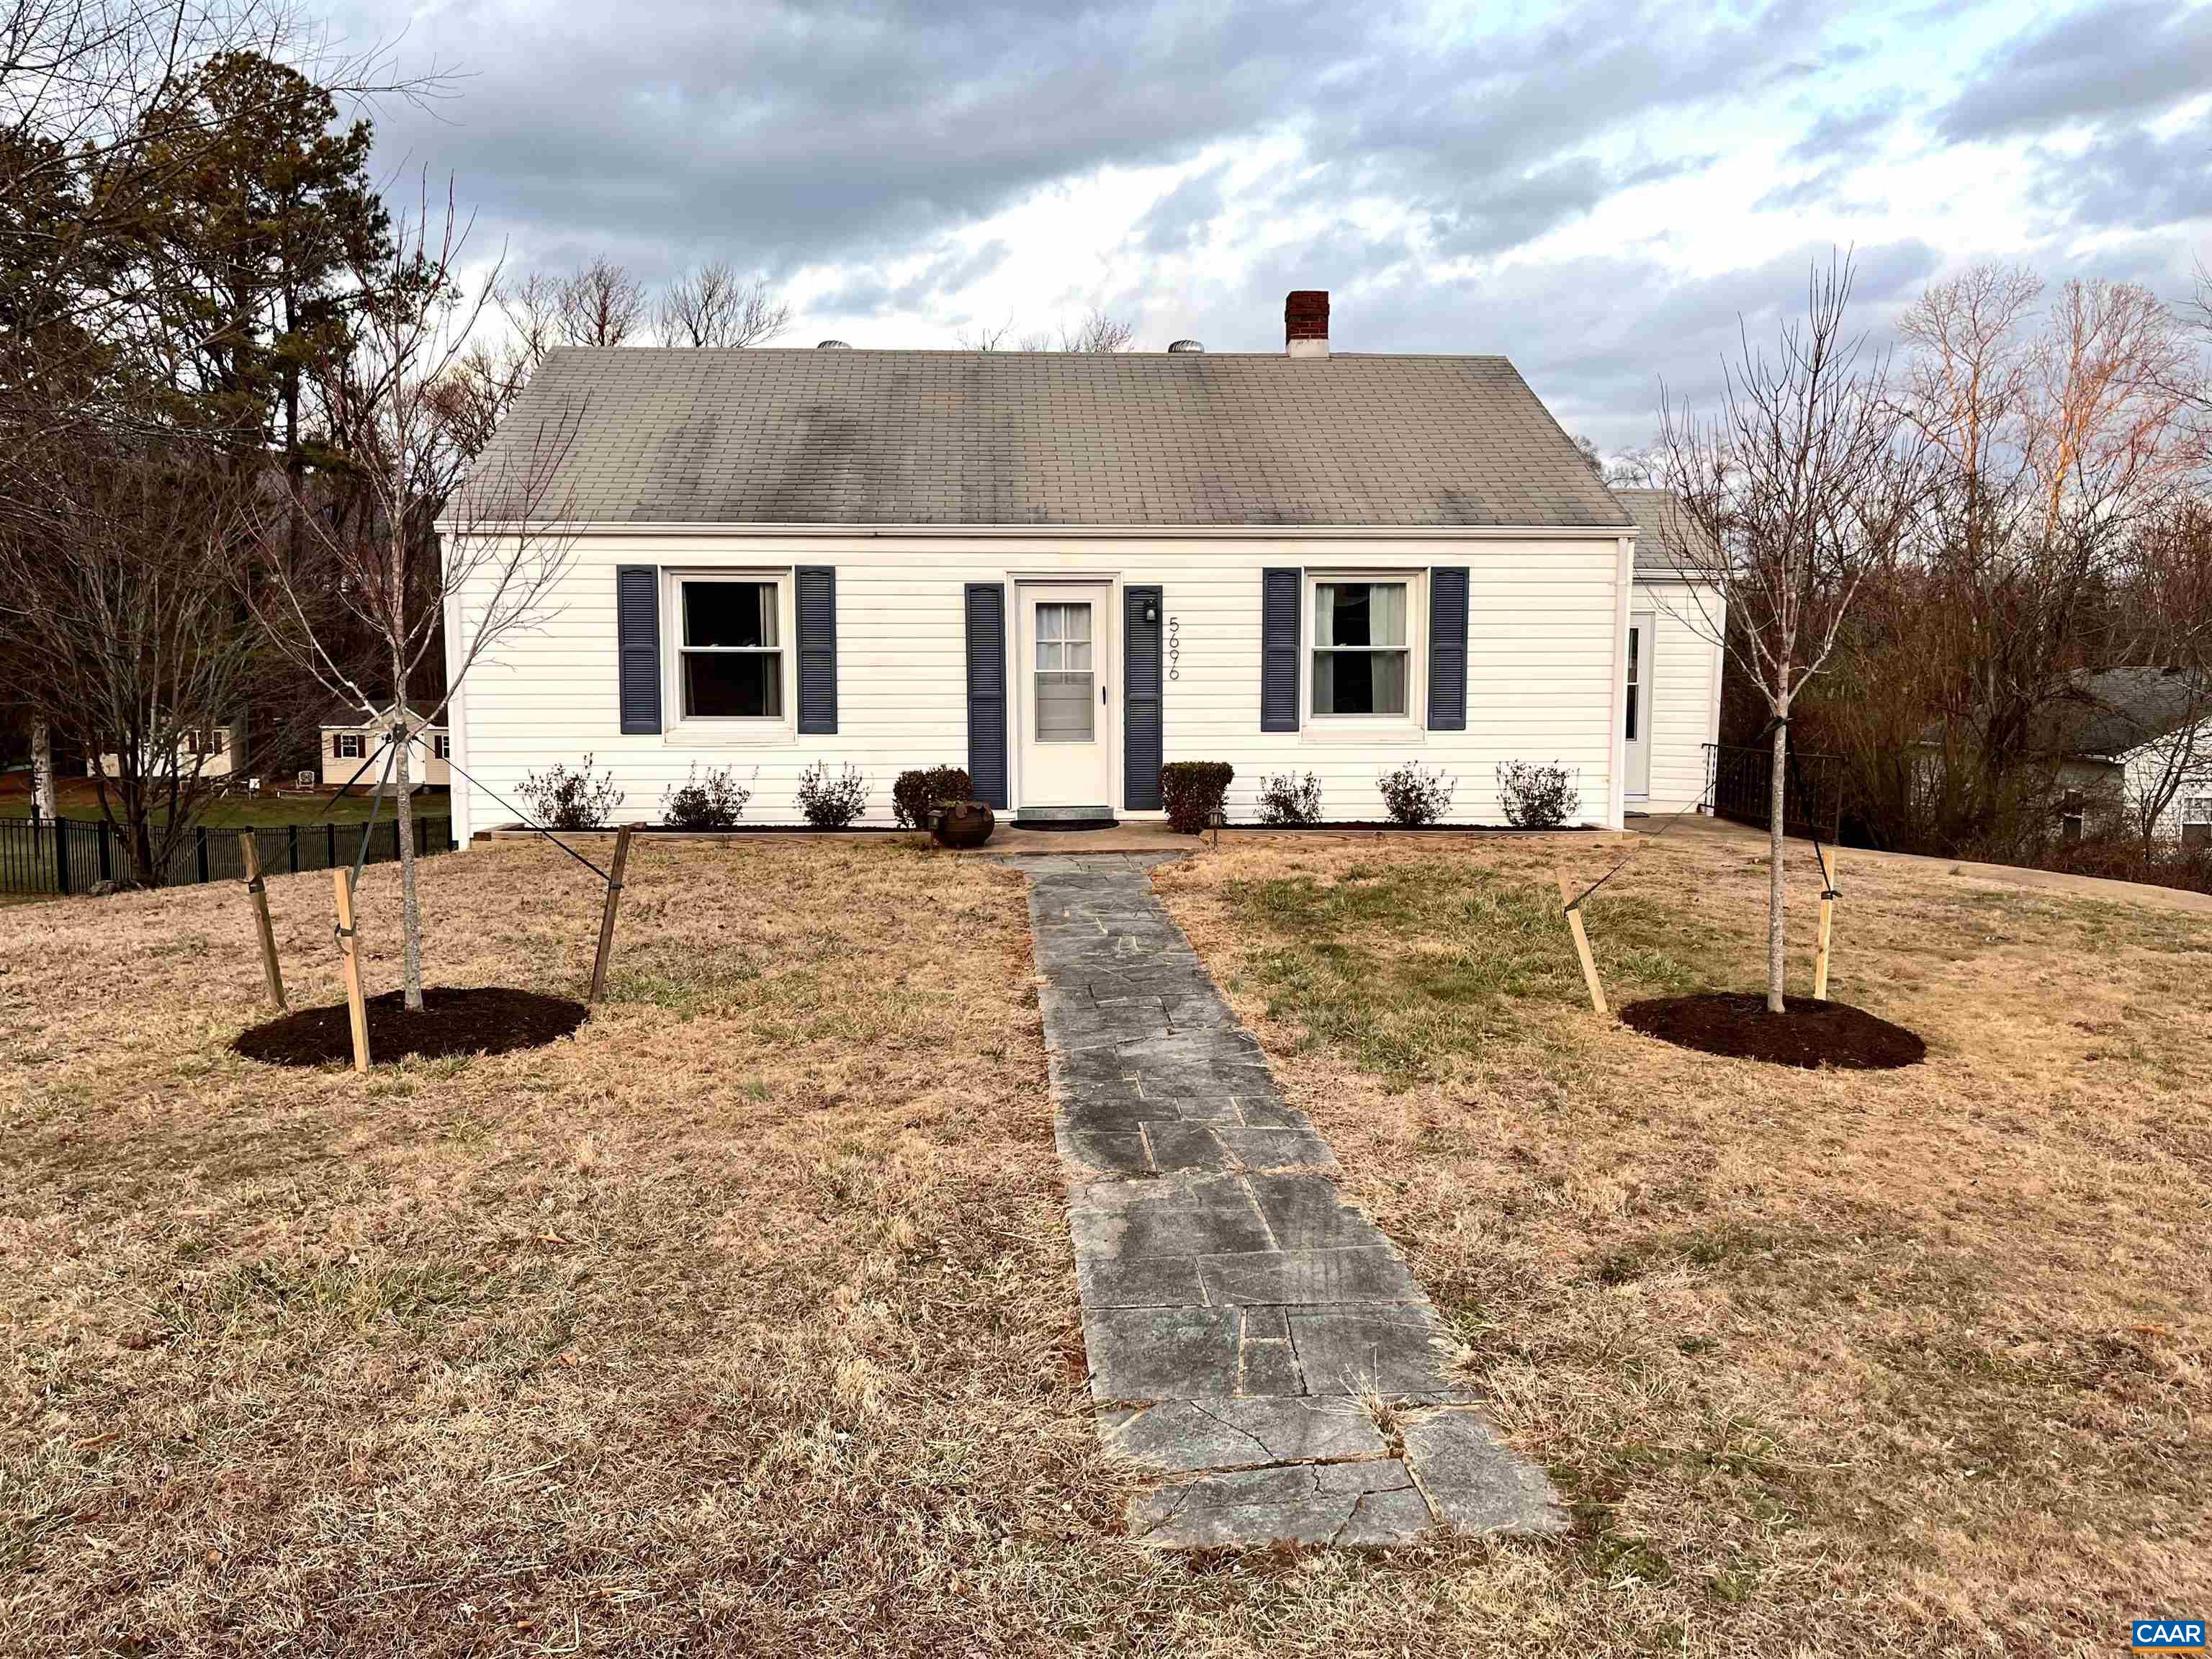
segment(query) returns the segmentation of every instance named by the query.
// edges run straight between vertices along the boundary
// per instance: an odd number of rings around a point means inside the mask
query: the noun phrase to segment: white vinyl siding
[[[1640,580],[1634,585],[1632,606],[1637,614],[1650,613],[1651,633],[1648,659],[1638,665],[1643,686],[1638,715],[1648,732],[1650,752],[1650,790],[1637,808],[1655,816],[1674,813],[1701,801],[1706,783],[1706,744],[1717,740],[1721,651],[1705,630],[1708,610],[1716,627],[1723,614],[1719,601],[1707,587],[1702,611],[1691,586],[1674,581]]]
[[[459,701],[458,754],[488,788],[511,798],[525,774],[591,754],[627,793],[622,817],[647,822],[690,766],[716,764],[714,738],[695,731],[623,736],[617,706],[614,568],[642,563],[692,575],[821,564],[836,568],[839,732],[729,748],[754,785],[747,823],[794,823],[797,775],[816,760],[858,767],[868,779],[867,823],[891,823],[890,787],[902,769],[968,763],[963,584],[1078,575],[1117,583],[1097,675],[1117,709],[1123,696],[1120,586],[1158,584],[1163,590],[1164,760],[1227,760],[1237,770],[1228,803],[1232,821],[1251,821],[1265,772],[1313,772],[1321,780],[1327,818],[1376,820],[1383,815],[1376,775],[1412,759],[1455,776],[1455,822],[1499,823],[1493,768],[1515,758],[1578,768],[1586,818],[1604,817],[1613,744],[1620,546],[1613,537],[1538,537],[1060,536],[744,535],[653,532],[582,534],[544,624],[508,635],[471,674]],[[1306,720],[1292,733],[1260,731],[1261,571],[1286,566],[1334,578],[1400,580],[1441,564],[1469,569],[1467,730],[1422,730],[1427,621],[1425,578],[1408,599],[1410,718],[1348,742],[1337,722]],[[458,830],[494,828],[510,816],[483,793],[457,790]],[[1685,672],[1674,684],[1695,702],[1693,760],[1708,713],[1701,681]],[[673,658],[672,584],[662,584],[663,652]],[[1114,805],[1121,812],[1122,761],[1117,719],[1112,765]],[[472,591],[456,604],[464,635],[483,598]],[[1017,753],[1012,799],[1023,800]]]

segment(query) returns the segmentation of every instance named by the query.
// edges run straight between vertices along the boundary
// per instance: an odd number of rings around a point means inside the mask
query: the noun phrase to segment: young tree
[[[1844,619],[1869,572],[1891,552],[1905,527],[1914,467],[1888,395],[1886,362],[1866,351],[1863,335],[1847,332],[1853,267],[1847,255],[1812,275],[1807,317],[1783,326],[1771,355],[1744,341],[1739,362],[1726,371],[1719,410],[1711,417],[1664,402],[1660,443],[1666,480],[1688,519],[1665,533],[1671,556],[1701,576],[1681,619],[1724,650],[1759,690],[1771,715],[1768,1008],[1784,1011],[1785,952],[1784,847],[1790,710],[1805,685],[1829,663]]]
[[[337,533],[316,519],[321,557],[299,577],[273,568],[256,611],[272,638],[331,692],[387,734],[400,847],[404,1000],[411,1011],[422,1006],[422,921],[413,845],[411,747],[441,719],[453,692],[506,636],[546,620],[571,547],[556,481],[575,431],[574,412],[557,411],[527,435],[471,460],[453,441],[443,401],[497,279],[465,294],[459,270],[467,233],[448,198],[439,223],[427,201],[396,236],[386,266],[356,273],[362,289],[383,296],[364,319],[349,355],[318,365],[319,392],[333,421],[330,441],[372,507],[353,533]],[[344,615],[374,643],[362,661],[320,615],[314,592],[334,588]],[[424,688],[420,680],[443,635],[444,684]],[[441,548],[431,527],[441,517],[447,527]]]

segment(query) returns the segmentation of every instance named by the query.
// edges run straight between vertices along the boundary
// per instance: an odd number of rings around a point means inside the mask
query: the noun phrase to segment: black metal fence
[[[244,878],[244,855],[238,829],[198,827],[176,844],[155,884],[143,883],[128,842],[105,821],[82,822],[65,819],[0,818],[0,890],[24,893],[81,894],[101,882],[171,886]],[[350,865],[360,846],[362,823],[329,823],[257,827],[252,830],[263,871],[272,875]],[[453,848],[450,817],[415,815],[411,820],[416,856],[428,856]],[[393,862],[400,854],[398,823],[389,817],[380,819],[371,834],[367,862]]]
[[[1715,815],[1763,829],[1770,827],[1772,754],[1770,747],[1745,747],[1705,744],[1709,798]],[[1784,833],[1819,838],[1833,845],[1839,828],[1843,767],[1838,756],[1792,752],[1784,790]]]

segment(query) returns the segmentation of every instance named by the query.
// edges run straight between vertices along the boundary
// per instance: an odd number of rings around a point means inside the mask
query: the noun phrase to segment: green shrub
[[[1186,761],[1166,763],[1160,769],[1160,787],[1170,827],[1178,833],[1195,836],[1207,828],[1212,814],[1222,809],[1229,787],[1236,774],[1229,763],[1205,761]]]
[[[696,831],[727,830],[735,827],[750,798],[750,789],[736,782],[730,770],[710,768],[703,781],[697,780],[696,763],[687,772],[686,783],[663,794],[662,804],[663,824],[674,829]]]
[[[623,792],[616,787],[611,773],[592,776],[593,755],[586,753],[580,769],[573,772],[563,763],[556,763],[542,774],[528,774],[517,789],[544,827],[557,830],[581,830],[604,827],[625,798]]]
[[[1377,787],[1391,818],[1401,826],[1417,827],[1438,822],[1449,809],[1457,780],[1440,770],[1425,771],[1417,762],[1411,762],[1377,776]]]
[[[1517,761],[1497,766],[1496,775],[1499,800],[1509,823],[1520,829],[1548,829],[1559,827],[1579,811],[1578,773],[1558,764],[1536,765]]]
[[[836,776],[830,774],[825,763],[817,761],[800,774],[796,792],[797,803],[810,825],[818,830],[841,830],[849,825],[865,812],[868,794],[865,777],[858,769],[847,763]]]
[[[1261,823],[1273,826],[1303,826],[1318,823],[1321,815],[1322,786],[1316,775],[1310,770],[1302,775],[1288,773],[1264,775],[1257,797]]]
[[[973,784],[968,771],[957,766],[942,765],[924,769],[908,769],[899,774],[892,790],[894,814],[899,825],[911,829],[928,829],[932,807],[939,801],[973,799]]]

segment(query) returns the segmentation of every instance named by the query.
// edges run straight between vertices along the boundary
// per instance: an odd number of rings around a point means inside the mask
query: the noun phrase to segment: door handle
[[[1107,701],[1107,687],[1102,683],[1100,687],[1102,705],[1105,704]]]

